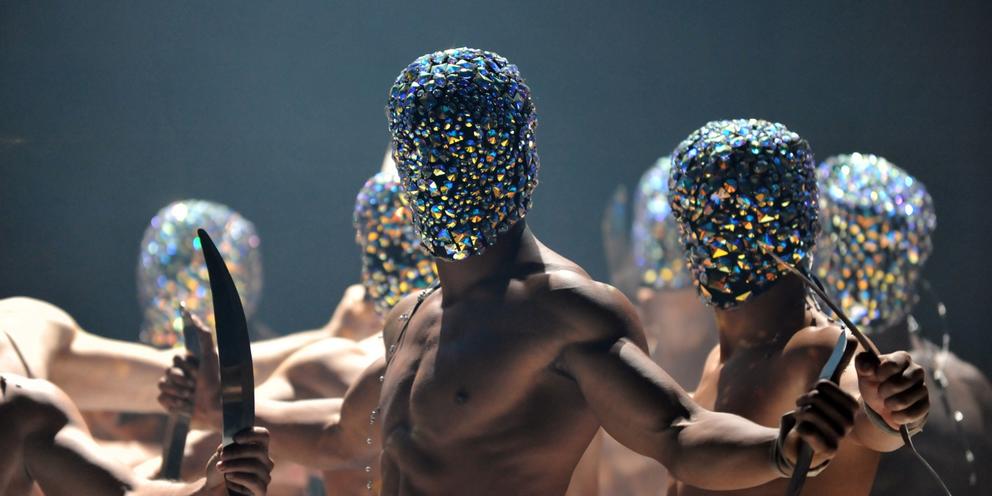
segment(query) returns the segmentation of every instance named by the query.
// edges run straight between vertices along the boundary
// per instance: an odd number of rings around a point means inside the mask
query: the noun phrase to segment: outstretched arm
[[[370,423],[370,413],[377,407],[380,387],[378,378],[384,371],[384,360],[380,359],[364,371],[342,399],[329,399],[294,401],[290,402],[282,401],[260,400],[256,406],[257,423],[269,429],[272,434],[272,453],[278,459],[285,459],[311,468],[323,470],[346,468],[360,468],[379,450],[378,424]],[[367,438],[373,439],[373,445],[366,442]]]
[[[159,350],[147,345],[102,337],[77,328],[67,345],[57,353],[52,361],[50,379],[61,387],[76,403],[81,410],[123,411],[145,413],[162,411],[156,400],[158,391],[155,386],[163,370],[170,365],[173,352],[166,350]]]
[[[563,354],[563,366],[576,380],[588,402],[608,432],[624,445],[665,465],[676,478],[694,486],[711,490],[729,490],[756,486],[783,476],[773,457],[773,450],[779,437],[778,430],[760,426],[736,415],[709,411],[695,404],[686,392],[630,340],[620,339],[607,349],[577,348]],[[840,440],[850,429],[856,402],[832,384],[825,382],[799,400],[807,405],[814,396],[824,404],[800,409],[795,414],[799,426],[783,442],[786,460],[795,461],[796,443],[800,437],[814,448],[816,455],[812,463],[816,466],[832,457]]]
[[[578,339],[563,348],[558,364],[561,370],[573,378],[605,429],[622,444],[665,465],[676,478],[703,489],[728,490],[757,486],[783,476],[773,455],[779,439],[779,431],[761,426],[735,415],[708,411],[696,404],[684,390],[646,355],[644,337],[632,306],[619,292],[606,286],[586,287],[561,291],[556,297],[568,299],[559,308],[568,308],[566,319]],[[820,382],[814,391],[800,397],[795,417],[797,424],[780,443],[786,460],[795,460],[799,439],[809,443],[815,451],[814,467],[831,458],[840,440],[851,429],[856,401],[830,382]]]

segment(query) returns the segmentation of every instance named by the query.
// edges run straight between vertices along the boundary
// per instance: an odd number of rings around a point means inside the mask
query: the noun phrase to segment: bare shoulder
[[[53,322],[69,326],[77,326],[75,321],[64,309],[45,301],[29,297],[18,296],[0,299],[0,315],[6,316],[13,315],[29,315],[35,318]]]
[[[612,286],[595,280],[583,271],[565,267],[551,267],[540,275],[532,276],[525,281],[528,298],[540,309],[551,313],[552,321],[557,324],[556,334],[569,342],[613,342],[621,338],[627,338],[646,350],[646,340],[635,308],[622,292]]]
[[[947,362],[945,366],[945,372],[951,381],[959,381],[966,386],[968,390],[978,398],[984,398],[986,402],[992,401],[992,384],[986,376],[974,365],[962,359],[952,352],[947,356]],[[987,403],[986,406],[992,406]]]
[[[76,406],[61,389],[50,382],[39,379],[31,379],[12,374],[0,374],[0,416],[6,420],[4,425],[12,425],[29,432],[48,430],[56,431],[69,423],[85,429],[85,424]]]
[[[821,325],[812,325],[802,329],[795,333],[786,344],[783,350],[782,357],[786,364],[800,370],[818,373],[833,351],[843,331],[839,326],[829,323]]]
[[[8,332],[17,338],[21,335],[28,334],[56,339],[58,344],[65,345],[71,341],[79,327],[71,315],[61,308],[50,303],[38,299],[27,297],[11,297],[0,300],[0,330]]]

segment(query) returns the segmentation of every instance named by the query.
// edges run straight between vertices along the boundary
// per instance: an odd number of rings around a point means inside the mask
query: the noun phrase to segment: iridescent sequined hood
[[[936,227],[936,217],[932,200],[923,184],[895,165],[880,157],[855,153],[828,158],[817,169],[821,190],[820,202],[823,230],[816,258],[816,273],[852,321],[867,330],[880,331],[906,318],[917,299],[917,285],[924,264],[932,251],[931,236]]]
[[[437,257],[456,260],[481,253],[496,242],[498,236],[524,217],[531,204],[532,192],[536,186],[539,164],[534,137],[536,114],[529,90],[516,66],[497,54],[470,48],[459,48],[437,52],[420,57],[402,71],[389,92],[387,111],[396,164],[414,219],[414,224],[427,250]]]
[[[817,190],[812,152],[806,141],[780,124],[754,119],[710,122],[691,134],[674,152],[669,188],[672,211],[678,223],[689,267],[706,302],[721,308],[732,308],[769,289],[786,271],[765,250],[771,250],[787,262],[807,270],[818,229]]]

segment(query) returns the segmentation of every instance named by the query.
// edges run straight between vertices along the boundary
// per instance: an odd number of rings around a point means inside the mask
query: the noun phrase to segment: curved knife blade
[[[246,319],[241,301],[233,280],[222,257],[207,232],[198,228],[198,235],[209,275],[216,326],[216,335],[218,348],[223,420],[223,444],[228,445],[233,442],[233,436],[240,431],[254,426],[255,416],[253,367]]]

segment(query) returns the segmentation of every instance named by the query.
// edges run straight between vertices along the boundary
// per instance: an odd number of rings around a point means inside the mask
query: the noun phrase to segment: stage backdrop
[[[378,167],[388,140],[383,109],[387,89],[402,67],[424,52],[466,45],[498,51],[518,65],[532,87],[541,119],[537,135],[542,167],[534,209],[528,218],[539,237],[601,278],[606,278],[598,224],[603,204],[616,184],[632,185],[644,169],[706,120],[756,116],[783,122],[809,140],[818,157],[855,150],[883,155],[920,178],[932,191],[939,214],[936,251],[925,272],[948,305],[956,351],[992,371],[992,341],[986,313],[992,279],[992,237],[988,219],[992,109],[988,2],[828,2],[800,7],[794,2],[623,2],[407,2],[0,2],[0,296],[29,295],[49,300],[69,310],[84,327],[105,335],[134,339],[139,323],[134,274],[140,236],[151,216],[170,201],[193,196],[227,203],[257,224],[264,249],[265,289],[258,317],[275,330],[286,332],[324,324],[345,287],[359,279],[358,257],[350,221],[356,190]]]

